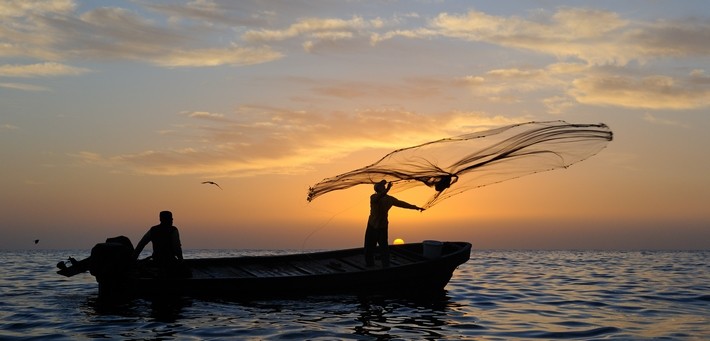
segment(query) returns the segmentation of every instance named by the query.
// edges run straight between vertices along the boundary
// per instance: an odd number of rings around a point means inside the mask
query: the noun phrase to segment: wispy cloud
[[[689,125],[677,121],[659,118],[649,113],[645,113],[643,117],[644,120],[652,124],[658,125],[671,126],[679,127],[689,129],[690,127]]]
[[[570,108],[574,107],[576,104],[572,97],[565,96],[551,96],[553,97],[544,98],[542,101],[546,108],[549,114],[561,114],[565,112]]]
[[[196,0],[185,3],[146,3],[145,6],[154,11],[166,15],[170,23],[174,25],[187,24],[199,24],[203,26],[215,26],[217,25],[235,27],[233,26],[262,26],[267,24],[270,16],[268,13],[260,12],[254,12],[243,2],[237,2],[219,3],[209,0]]]
[[[16,126],[11,124],[4,124],[0,125],[0,130],[8,130],[6,131],[15,130],[19,130],[19,127]]]
[[[308,18],[302,19],[286,28],[281,30],[276,30],[264,29],[247,31],[242,37],[247,41],[265,42],[268,41],[280,41],[304,35],[310,37],[332,39],[353,37],[351,33],[365,29],[381,27],[383,22],[379,19],[365,20],[360,16],[356,16],[350,19],[326,18]]]
[[[0,3],[0,16],[4,18],[0,37],[4,42],[0,56],[29,56],[42,59],[59,60],[65,58],[119,58],[150,61],[159,65],[176,66],[246,65],[273,60],[282,57],[266,44],[297,38],[303,39],[303,46],[314,46],[322,42],[362,38],[377,43],[397,37],[422,38],[446,37],[534,51],[562,58],[578,58],[592,64],[625,64],[633,60],[642,61],[664,57],[707,56],[710,52],[710,21],[706,19],[647,21],[636,21],[624,18],[618,13],[606,10],[564,7],[551,11],[536,11],[526,17],[494,15],[474,10],[463,13],[439,13],[427,19],[416,13],[405,15],[393,14],[388,18],[353,15],[348,18],[310,16],[296,19],[282,28],[271,28],[271,14],[252,5],[227,4],[210,1],[191,1],[186,4],[138,4],[130,9],[115,7],[102,7],[79,12],[79,7],[71,0],[42,1],[13,1]],[[167,62],[179,55],[233,55],[233,58],[213,58],[209,63]],[[227,39],[214,40],[215,36]]]
[[[116,6],[87,9],[70,0],[49,1],[7,1],[0,4],[0,60],[35,59],[43,62],[0,65],[0,77],[37,77],[81,75],[90,70],[68,65],[86,61],[108,62],[118,60],[140,62],[167,68],[232,66],[246,66],[277,61],[303,51],[325,53],[358,49],[386,49],[385,43],[396,38],[398,44],[414,39],[456,41],[475,46],[480,43],[501,48],[532,52],[552,60],[550,65],[512,65],[460,75],[454,83],[472,89],[471,94],[487,101],[518,102],[532,92],[541,92],[537,98],[553,113],[561,113],[574,104],[650,109],[686,110],[708,106],[709,81],[700,68],[688,76],[654,71],[647,64],[667,58],[707,58],[710,54],[710,20],[706,18],[655,20],[633,20],[613,11],[570,7],[532,11],[528,16],[491,14],[476,10],[424,14],[412,12],[406,14],[382,13],[370,16],[345,12],[339,17],[329,14],[335,12],[313,10],[308,16],[290,15],[289,10],[298,6],[287,3],[226,3],[206,0],[190,1],[184,4],[151,4],[138,2],[124,8]],[[377,94],[397,99],[444,96],[440,90],[453,84],[425,86],[407,78],[365,87],[354,81],[333,82],[313,87],[314,94],[337,98],[360,98]],[[5,82],[1,87],[30,91],[47,91],[43,86]],[[611,65],[621,69],[635,67],[639,74],[610,74],[600,69]]]
[[[220,113],[214,113],[202,111],[197,111],[193,112],[184,112],[188,117],[193,118],[207,119],[209,120],[224,121],[226,120],[225,115]]]
[[[375,35],[373,41],[378,43],[396,37],[430,39],[434,37],[447,37],[527,50],[554,56],[560,60],[580,60],[587,64],[563,62],[552,64],[544,69],[524,69],[516,68],[491,70],[484,74],[470,75],[460,78],[478,93],[493,101],[518,101],[522,94],[542,89],[559,91],[560,95],[544,98],[543,102],[551,113],[561,113],[577,103],[606,106],[610,105],[630,108],[683,110],[707,107],[709,103],[710,87],[702,70],[696,70],[688,77],[682,78],[677,75],[665,76],[655,74],[631,76],[623,75],[610,75],[602,70],[605,65],[615,65],[621,69],[634,60],[644,65],[649,61],[666,58],[689,58],[710,56],[710,47],[704,41],[710,40],[710,21],[706,19],[672,20],[645,22],[628,20],[611,11],[574,8],[561,8],[552,13],[536,12],[529,17],[491,15],[480,11],[470,11],[464,14],[442,13],[431,19],[427,27],[404,30],[399,29]]]
[[[702,81],[702,78],[695,75],[681,79],[677,79],[669,76],[656,75],[641,77],[634,77],[619,75],[596,75],[575,80],[569,93],[580,103],[599,105],[611,105],[632,108],[657,109],[690,109],[710,106],[710,86]]]
[[[515,101],[519,99],[522,94],[528,93],[542,89],[561,88],[567,83],[549,71],[544,69],[526,68],[528,69],[514,68],[508,69],[494,69],[480,75],[470,75],[462,78],[462,81],[471,87],[477,95],[484,96],[490,100],[498,101],[506,98]]]
[[[177,50],[169,51],[163,55],[153,58],[153,62],[158,65],[170,67],[197,67],[226,65],[239,66],[263,63],[279,59],[284,55],[267,47],[235,47],[208,49]]]
[[[710,78],[699,68],[684,76],[646,75],[621,67],[593,67],[576,64],[563,63],[550,65],[543,69],[496,69],[480,75],[471,75],[461,78],[462,82],[469,86],[476,94],[483,95],[489,100],[497,100],[506,99],[514,101],[522,100],[524,94],[536,91],[546,91],[555,90],[559,95],[545,97],[542,101],[552,114],[559,114],[578,104],[660,110],[687,110],[710,106]]]
[[[619,14],[611,11],[579,8],[560,8],[553,13],[538,12],[527,18],[516,16],[497,16],[473,10],[464,14],[450,13],[442,13],[431,19],[427,27],[404,30],[400,29],[378,34],[374,42],[380,42],[394,37],[419,38],[429,38],[440,36],[493,44],[529,50],[563,58],[578,58],[592,64],[616,64],[623,65],[633,60],[644,61],[655,58],[686,56],[706,56],[710,54],[710,47],[703,43],[710,38],[710,21],[706,19],[648,22],[637,22],[622,18]]]
[[[105,7],[79,12],[72,1],[56,1],[41,5],[21,5],[17,2],[0,3],[0,15],[5,14],[0,27],[0,39],[3,43],[0,49],[0,57],[24,57],[57,62],[69,59],[94,60],[102,61],[121,60],[141,61],[167,67],[197,67],[227,65],[241,66],[268,62],[281,58],[282,54],[267,46],[245,46],[231,40],[224,42],[214,41],[209,37],[214,34],[221,34],[230,28],[216,28],[206,24],[198,27],[187,25],[171,25],[170,20],[165,22],[141,12],[115,7]]]
[[[367,48],[368,42],[372,33],[386,26],[386,21],[380,18],[365,19],[359,15],[348,19],[334,18],[302,18],[284,29],[256,29],[245,32],[242,37],[245,41],[263,43],[276,42],[298,38],[302,41],[301,45],[304,50],[312,53],[335,46],[332,50],[349,49],[343,45],[339,45],[340,42],[348,41],[348,46],[359,45],[363,48]]]
[[[500,102],[519,102],[530,101],[531,95],[544,106],[549,114],[562,114],[579,103],[571,96],[565,94],[576,77],[596,72],[593,68],[583,64],[575,63],[555,63],[542,68],[522,67],[518,68],[494,69],[481,74],[474,74],[459,78],[457,83],[470,89],[470,95],[485,101]]]
[[[310,84],[313,92],[318,95],[340,98],[345,98],[376,97],[403,100],[421,99],[441,96],[444,91],[449,87],[453,86],[454,81],[446,79],[431,77],[410,77],[410,78],[399,80],[374,82],[370,81],[318,81],[314,79],[300,79],[302,83]]]
[[[394,149],[495,126],[526,121],[527,117],[510,118],[489,116],[477,113],[454,112],[433,116],[398,110],[367,110],[348,115],[328,115],[321,113],[283,110],[276,107],[243,107],[231,118],[206,112],[196,112],[186,115],[191,119],[214,121],[214,125],[188,125],[183,133],[173,134],[191,141],[191,147],[176,148],[169,150],[150,150],[122,155],[106,156],[87,151],[71,154],[86,164],[98,165],[135,173],[158,175],[196,174],[211,176],[249,176],[259,174],[288,174],[301,172],[334,159],[342,158],[360,150],[373,148]],[[199,143],[195,143],[195,135],[203,135]]]
[[[0,87],[5,88],[17,90],[28,91],[40,92],[43,91],[52,91],[48,88],[43,86],[29,84],[19,83],[0,83]]]
[[[13,18],[25,16],[29,14],[58,13],[68,13],[74,10],[76,6],[75,2],[72,0],[61,0],[35,1],[11,0],[9,1],[5,1],[0,4],[0,18]]]
[[[85,68],[75,67],[53,62],[45,62],[47,63],[42,63],[23,65],[0,65],[0,77],[17,77],[21,78],[42,77],[64,76],[66,75],[75,76],[90,72],[90,70]]]

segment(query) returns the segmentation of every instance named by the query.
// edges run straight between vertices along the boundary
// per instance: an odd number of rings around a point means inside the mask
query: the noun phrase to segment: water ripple
[[[86,251],[0,251],[0,259],[6,267],[4,276],[0,280],[0,339],[35,339],[50,340],[111,338],[126,339],[196,340],[211,339],[316,340],[350,339],[361,340],[415,340],[473,339],[496,340],[523,339],[658,339],[681,340],[710,339],[710,281],[709,252],[474,251],[471,261],[459,267],[443,295],[423,298],[360,297],[351,295],[319,296],[291,299],[245,301],[184,299],[168,301],[137,299],[120,305],[104,306],[96,300],[96,284],[92,276],[82,275],[67,279],[55,274],[53,267],[57,260],[79,255]],[[192,258],[264,253],[260,251],[216,250],[194,250],[186,253]],[[275,255],[284,251],[270,251]]]

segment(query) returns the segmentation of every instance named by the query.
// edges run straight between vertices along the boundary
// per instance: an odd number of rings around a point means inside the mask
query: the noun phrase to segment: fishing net
[[[307,200],[311,201],[328,192],[345,189],[362,184],[373,184],[383,180],[393,183],[393,192],[424,185],[433,189],[432,197],[421,207],[429,208],[449,197],[472,189],[540,172],[567,167],[594,155],[603,149],[614,136],[606,124],[572,124],[562,121],[522,123],[430,142],[394,151],[386,155],[374,164],[326,179],[309,188]]]

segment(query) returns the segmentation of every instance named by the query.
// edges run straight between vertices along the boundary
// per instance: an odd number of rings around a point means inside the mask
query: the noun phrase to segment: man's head
[[[387,189],[386,186],[386,180],[381,180],[381,181],[375,184],[374,187],[375,192],[380,193],[385,193]]]
[[[161,211],[159,215],[160,221],[161,223],[166,224],[172,224],[173,219],[172,214],[170,211]]]

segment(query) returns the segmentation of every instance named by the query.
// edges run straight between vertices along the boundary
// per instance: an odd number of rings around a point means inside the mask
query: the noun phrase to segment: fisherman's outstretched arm
[[[137,260],[140,255],[140,254],[144,248],[150,240],[150,231],[148,231],[142,238],[138,243],[135,248],[133,258]]]
[[[399,200],[395,200],[393,204],[393,206],[395,206],[408,209],[413,209],[423,211],[424,209],[412,204]]]

